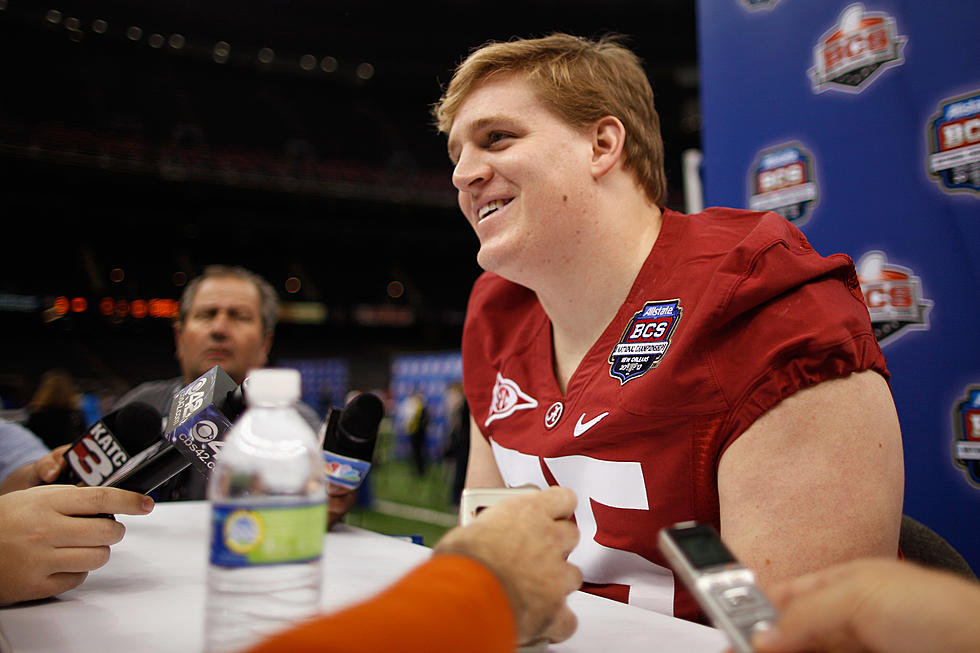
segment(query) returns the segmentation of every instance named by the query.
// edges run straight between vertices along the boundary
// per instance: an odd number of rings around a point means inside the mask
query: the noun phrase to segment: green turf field
[[[420,478],[409,461],[389,460],[375,464],[368,477],[369,491],[361,496],[371,496],[370,506],[357,505],[343,520],[351,525],[386,534],[401,536],[422,535],[424,545],[431,547],[448,528],[455,524],[457,507],[451,504],[449,493],[452,476],[452,466],[441,461],[430,464],[424,476]]]

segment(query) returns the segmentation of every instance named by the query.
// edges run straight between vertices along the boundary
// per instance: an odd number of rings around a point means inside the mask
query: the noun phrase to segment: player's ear
[[[590,132],[592,139],[592,162],[593,175],[597,178],[602,176],[612,169],[622,156],[625,139],[625,127],[619,119],[610,115],[598,119],[593,125]]]

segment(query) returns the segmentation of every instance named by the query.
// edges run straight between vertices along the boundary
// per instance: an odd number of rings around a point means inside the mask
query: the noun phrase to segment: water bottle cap
[[[246,396],[249,403],[276,402],[274,403],[295,401],[300,398],[301,382],[301,377],[298,370],[286,368],[264,368],[252,371],[248,376],[247,392]]]

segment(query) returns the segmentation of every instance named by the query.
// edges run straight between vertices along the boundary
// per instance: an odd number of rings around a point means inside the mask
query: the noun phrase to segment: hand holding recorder
[[[833,651],[865,651],[869,653],[920,653],[928,651],[942,651],[946,653],[965,653],[976,651],[980,637],[980,621],[976,617],[980,607],[980,585],[947,572],[923,567],[914,563],[881,558],[857,560],[840,564],[778,584],[769,591],[774,603],[782,611],[782,617],[773,629],[758,633],[753,640],[757,653],[793,653]]]
[[[751,641],[755,633],[770,629],[780,616],[756,584],[754,573],[740,563],[722,541],[717,531],[708,524],[687,521],[660,530],[658,541],[659,547],[675,572],[694,596],[713,624],[727,635],[736,653],[753,653]]]
[[[366,392],[356,395],[348,401],[343,410],[332,407],[323,425],[323,456],[328,479],[328,529],[340,520],[354,504],[357,497],[357,491],[366,478],[371,468],[380,423],[384,415],[384,404],[376,394]]]
[[[504,586],[514,610],[520,644],[542,641],[560,642],[569,638],[577,627],[577,619],[566,603],[566,596],[581,587],[582,573],[566,559],[579,540],[578,528],[571,520],[577,500],[573,492],[566,488],[551,487],[541,491],[522,488],[495,488],[496,497],[473,520],[466,520],[466,525],[451,530],[437,543],[434,553],[456,553],[476,558],[494,570]]]

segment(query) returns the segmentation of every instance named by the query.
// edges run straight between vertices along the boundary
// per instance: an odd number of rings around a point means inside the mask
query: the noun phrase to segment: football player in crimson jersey
[[[645,607],[697,620],[697,605],[674,581],[654,543],[660,526],[692,518],[713,523],[739,558],[757,572],[762,586],[864,555],[896,558],[903,496],[904,472],[901,437],[883,356],[874,337],[850,259],[843,255],[820,256],[794,226],[775,214],[716,208],[689,217],[667,208],[662,145],[652,91],[639,59],[615,38],[591,40],[558,33],[547,37],[486,44],[462,61],[432,113],[446,136],[460,208],[479,238],[478,261],[485,271],[471,293],[463,342],[464,386],[472,414],[472,442],[466,486],[567,485],[579,495],[575,516],[583,537],[569,559],[581,567],[588,590]]]

